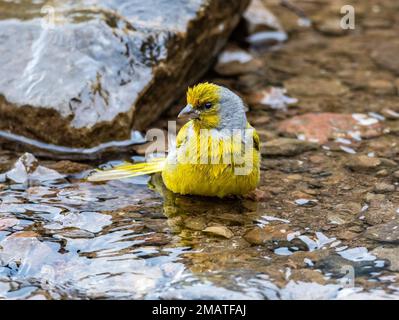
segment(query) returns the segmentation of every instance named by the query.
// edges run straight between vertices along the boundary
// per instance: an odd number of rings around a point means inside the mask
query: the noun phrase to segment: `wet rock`
[[[269,198],[270,200],[270,194],[265,190],[263,190],[259,188],[257,188],[249,194],[246,196],[250,199],[255,200],[253,201],[263,202],[268,200]]]
[[[262,155],[271,156],[292,156],[300,154],[309,151],[317,149],[317,144],[310,142],[296,139],[284,138],[278,138],[261,144],[261,151]]]
[[[329,212],[327,216],[328,219],[330,223],[340,225],[348,223],[354,220],[354,217],[343,212]]]
[[[285,88],[272,87],[254,92],[247,97],[246,100],[250,105],[255,105],[266,106],[271,109],[278,110],[286,110],[289,105],[295,105],[298,101],[297,99],[286,95],[287,92]]]
[[[358,233],[352,232],[348,230],[344,230],[337,234],[337,238],[343,240],[352,240],[357,237],[358,237]]]
[[[315,270],[307,269],[300,269],[298,270],[293,270],[291,275],[289,280],[298,281],[310,282],[314,283],[325,284],[326,280],[321,272]]]
[[[285,225],[267,225],[263,227],[257,227],[249,231],[244,235],[244,239],[249,243],[253,245],[263,245],[268,246],[271,248],[279,248],[284,247],[299,246],[300,248],[304,248],[303,243],[298,239],[289,239],[292,241],[288,241],[287,236],[291,233]]]
[[[383,242],[395,244],[399,244],[399,220],[395,218],[395,220],[382,224],[371,227],[366,230],[365,235],[368,238],[379,242]]]
[[[270,29],[278,30],[282,30],[282,27],[279,21],[273,14],[273,13],[266,8],[261,0],[251,0],[250,4],[245,12],[244,11],[243,17],[245,24],[247,34],[253,34],[259,32],[266,31],[270,31]]]
[[[299,267],[310,267],[308,266],[313,265],[318,261],[324,259],[330,254],[328,250],[316,250],[311,252],[307,251],[299,251],[295,252],[289,257],[289,261],[293,263],[295,265]]]
[[[390,262],[388,268],[390,270],[394,272],[399,272],[399,249],[398,247],[392,248],[378,247],[371,251],[371,255],[372,254],[376,256],[380,259],[388,260]]]
[[[175,216],[175,217],[167,215],[167,211],[165,211],[165,214],[168,218],[167,222],[168,226],[173,233],[177,233],[177,234],[182,232],[182,228],[184,227],[184,220],[182,216]],[[169,210],[168,208],[167,210]]]
[[[327,246],[332,243],[337,239],[333,237],[328,237],[321,232],[315,232],[315,236],[309,236],[305,234],[299,235],[297,235],[297,238],[304,244],[306,249],[310,251],[312,251],[322,249],[327,249]]]
[[[378,136],[382,134],[382,127],[378,120],[369,118],[365,115],[329,113],[307,113],[309,114],[300,115],[284,121],[277,127],[279,131],[284,134],[299,136],[303,136],[307,140],[312,141],[316,141],[322,144],[331,139],[342,138],[358,138],[354,135],[355,131],[361,137],[369,138]]]
[[[373,79],[368,82],[368,86],[371,91],[378,95],[391,95],[395,94],[396,90],[394,85],[391,81],[379,79]]]
[[[380,43],[373,51],[371,55],[373,59],[378,65],[391,71],[399,75],[399,62],[397,58],[397,52],[399,52],[399,41],[385,41],[387,42]]]
[[[315,189],[304,189],[303,192],[308,195],[312,196],[316,196],[320,194],[320,191],[319,191]]]
[[[372,261],[376,260],[376,257],[369,253],[368,249],[365,247],[353,247],[355,248],[350,248],[343,250],[338,251],[338,254],[342,257],[347,260],[356,262],[363,261]]]
[[[339,80],[335,79],[314,78],[310,78],[305,76],[300,76],[302,77],[292,78],[284,82],[284,86],[292,95],[297,96],[313,97],[318,96],[331,96],[342,95],[348,92],[348,90],[346,86],[342,84]]]
[[[385,169],[381,169],[383,170],[378,170],[380,171],[376,172],[376,176],[379,177],[387,177],[389,175],[389,171]]]
[[[282,187],[270,187],[272,188],[268,188],[268,192],[269,190],[271,194],[274,195],[278,195],[282,193],[283,191],[284,193],[284,188]]]
[[[256,245],[261,245],[265,243],[270,240],[271,237],[262,229],[260,228],[256,228],[251,230],[246,234],[244,235],[244,239],[251,244]]]
[[[351,261],[344,258],[338,255],[331,255],[315,263],[315,268],[321,269],[325,272],[333,273],[331,274],[335,277],[340,278],[348,275],[348,270],[353,270],[356,276],[368,275],[372,272],[376,272],[381,271],[382,267],[377,267],[373,261]]]
[[[383,194],[377,194],[372,192],[368,192],[365,197],[364,200],[368,203],[369,203],[373,201],[381,201],[385,200],[386,196]]]
[[[390,201],[382,200],[384,201],[375,200],[371,200],[369,206],[364,214],[366,222],[371,225],[375,225],[387,222],[395,218],[397,214],[395,205]]]
[[[68,160],[64,160],[58,162],[47,165],[47,167],[58,172],[68,174],[78,173],[82,172],[86,170],[92,169],[92,166],[85,164],[74,162]]]
[[[186,84],[197,81],[204,73],[215,56],[225,43],[249,1],[232,0],[228,5],[219,0],[172,1],[168,2],[158,0],[125,2],[103,0],[95,2],[86,0],[77,2],[60,2],[56,7],[56,14],[63,17],[60,22],[43,21],[40,4],[31,8],[22,3],[3,14],[0,23],[0,37],[2,41],[0,52],[0,128],[53,144],[78,147],[94,146],[107,141],[129,139],[132,128],[142,129],[155,119],[186,90]]]
[[[298,198],[300,199],[295,199],[294,202],[296,205],[304,207],[313,207],[317,205],[318,200],[314,199],[302,198]]]
[[[143,241],[146,245],[151,246],[159,246],[166,245],[170,243],[170,240],[168,236],[164,234],[154,233],[150,235],[148,235],[138,236],[137,239],[139,241]]]
[[[327,158],[325,156],[321,155],[313,155],[309,157],[309,159],[312,163],[317,164],[321,164],[325,162],[326,162]]]
[[[399,112],[394,110],[390,108],[383,108],[381,111],[382,115],[386,118],[391,120],[395,120],[399,119]],[[399,95],[399,82],[397,89]]]
[[[373,171],[380,167],[382,165],[382,161],[378,158],[372,157],[370,157],[366,155],[358,155],[356,156],[352,156],[346,164],[345,166],[354,171]]]
[[[334,211],[341,213],[345,215],[354,217],[355,216],[361,211],[361,206],[359,203],[355,202],[346,202],[348,203],[341,204],[337,204],[334,209],[336,210]]]
[[[395,191],[395,187],[394,185],[382,182],[383,183],[377,183],[374,188],[374,192],[379,193],[387,193]]]
[[[204,229],[203,232],[218,236],[228,239],[232,238],[234,235],[232,231],[226,227],[222,226],[211,226]]]
[[[236,76],[248,73],[255,72],[262,67],[262,63],[260,60],[256,59],[248,52],[238,48],[227,48],[219,55],[217,63],[215,66],[215,71],[219,74],[223,76]]]
[[[31,238],[35,238],[39,237],[39,234],[34,231],[20,231],[22,232],[17,232],[12,234],[12,235],[7,238],[8,239]]]
[[[59,233],[64,237],[72,239],[80,239],[87,238],[85,239],[93,238],[96,236],[91,232],[84,230],[74,229],[76,230],[66,230]]]
[[[396,161],[390,159],[384,158],[380,158],[381,162],[381,165],[382,167],[390,169],[395,168],[399,165],[398,164]]]
[[[395,158],[395,156],[399,151],[399,146],[394,142],[390,141],[389,137],[388,139],[379,139],[367,141],[368,146],[370,150],[372,150],[371,156],[372,155],[376,155],[381,158]]]
[[[63,175],[54,170],[46,168],[47,167],[40,166],[37,160],[31,153],[26,153],[20,157],[14,165],[14,168],[9,171],[5,174],[7,178],[15,182],[20,183],[25,183],[29,181],[49,181],[63,179]]]
[[[192,230],[199,231],[204,230],[206,227],[206,222],[204,218],[200,217],[188,217],[188,218],[184,220],[185,227]]]
[[[268,225],[262,228],[256,228],[248,232],[244,237],[246,240],[252,244],[265,244],[270,243],[268,244],[274,243],[278,246],[288,245],[287,235],[290,233],[286,228],[286,226],[282,225]]]
[[[287,34],[283,30],[279,30],[277,31],[271,31],[257,32],[246,37],[246,41],[251,47],[259,50],[260,49],[269,48],[278,45],[283,42],[287,40],[288,38]]]
[[[359,225],[355,225],[348,228],[348,230],[352,232],[359,233],[361,233],[363,231],[363,227]]]

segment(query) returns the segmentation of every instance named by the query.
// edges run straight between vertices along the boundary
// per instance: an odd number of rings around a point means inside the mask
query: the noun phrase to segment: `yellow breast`
[[[243,195],[256,188],[259,181],[259,139],[254,129],[246,134],[253,134],[245,144],[240,134],[223,134],[210,130],[206,132],[196,129],[190,121],[180,131],[178,135],[176,149],[169,154],[166,164],[162,173],[163,180],[167,188],[176,193],[206,196],[214,196],[223,197],[229,195]],[[253,128],[248,125],[248,130]]]

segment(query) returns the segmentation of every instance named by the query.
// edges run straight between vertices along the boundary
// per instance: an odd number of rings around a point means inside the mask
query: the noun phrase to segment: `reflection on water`
[[[130,179],[99,184],[87,183],[71,175],[48,181],[35,181],[29,176],[25,183],[16,183],[10,180],[0,186],[0,297],[10,299],[84,299],[88,298],[161,299],[246,299],[288,299],[303,298],[304,293],[310,298],[379,297],[391,297],[389,292],[374,289],[366,293],[361,287],[344,289],[345,282],[340,267],[350,264],[362,274],[389,285],[394,279],[379,277],[387,265],[368,253],[366,248],[341,248],[340,242],[319,232],[301,230],[290,221],[271,213],[265,216],[256,201],[235,198],[224,200],[176,195],[165,189],[160,176],[156,175],[146,184],[148,179]],[[263,238],[263,246],[251,246],[249,232],[255,228],[269,230],[270,235]],[[299,258],[304,266],[298,269],[294,261]],[[221,230],[228,230],[233,236],[226,237]],[[203,232],[208,226],[217,232]],[[296,228],[296,232],[286,232]],[[308,257],[302,254],[314,254]]]

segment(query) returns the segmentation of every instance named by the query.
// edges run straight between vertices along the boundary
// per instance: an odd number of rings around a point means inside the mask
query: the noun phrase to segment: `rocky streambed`
[[[242,95],[249,107],[248,118],[258,131],[262,142],[262,164],[261,183],[256,192],[242,199],[215,199],[177,196],[165,190],[158,175],[97,184],[84,181],[89,171],[100,164],[104,166],[133,157],[139,161],[146,147],[137,146],[116,154],[104,154],[95,160],[71,159],[57,160],[38,150],[34,150],[36,157],[22,152],[26,147],[2,140],[0,158],[0,297],[11,299],[107,298],[168,299],[176,298],[255,299],[395,299],[399,297],[399,192],[399,98],[396,37],[399,25],[395,12],[399,9],[397,1],[350,1],[356,10],[356,30],[343,30],[339,27],[340,9],[347,1],[313,2],[298,0],[288,9],[273,1],[265,1],[270,11],[265,11],[260,1],[253,1],[242,22],[204,79],[227,85]],[[164,113],[154,127],[166,129],[168,120],[174,120],[183,100]]]

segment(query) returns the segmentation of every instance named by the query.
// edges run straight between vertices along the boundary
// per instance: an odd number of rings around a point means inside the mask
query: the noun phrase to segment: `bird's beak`
[[[196,110],[195,110],[191,104],[189,104],[185,106],[178,115],[178,118],[182,118],[197,119],[199,118],[199,112]]]

